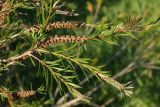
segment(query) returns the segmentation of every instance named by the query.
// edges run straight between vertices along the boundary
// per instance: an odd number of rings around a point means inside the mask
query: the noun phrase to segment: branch
[[[37,51],[38,48],[46,48],[51,45],[53,44],[65,42],[67,43],[70,42],[83,42],[85,41],[95,39],[93,38],[82,37],[78,36],[80,37],[70,36],[72,37],[66,36],[62,36],[58,37],[57,35],[53,37],[48,38],[50,39],[45,39],[45,40],[38,43],[37,47],[34,48],[23,53],[23,54],[16,56],[6,59],[2,59],[1,58],[0,63],[2,66],[4,62],[7,66],[13,65],[20,61],[22,61],[29,57],[32,53]]]

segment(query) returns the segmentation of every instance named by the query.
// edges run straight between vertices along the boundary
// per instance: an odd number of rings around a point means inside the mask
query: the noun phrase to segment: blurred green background
[[[160,103],[160,69],[159,71],[160,63],[160,59],[159,55],[160,49],[160,37],[159,28],[157,32],[157,30],[150,32],[150,31],[143,33],[135,33],[134,35],[137,39],[137,40],[130,38],[120,38],[118,41],[119,46],[105,44],[101,43],[99,47],[92,46],[90,50],[95,50],[95,52],[92,51],[88,56],[93,55],[93,59],[99,64],[106,64],[104,69],[109,70],[112,76],[122,83],[124,82],[131,81],[134,85],[134,95],[130,98],[121,99],[115,94],[106,87],[99,87],[96,85],[99,88],[90,95],[93,97],[93,106],[98,106],[100,105],[104,107],[106,106],[113,107],[159,107]],[[155,20],[160,17],[160,13],[159,8],[160,4],[160,0],[82,0],[76,1],[70,0],[71,4],[69,6],[74,9],[78,12],[80,12],[80,16],[83,21],[84,17],[88,23],[93,23],[98,22],[102,20],[106,20],[109,22],[117,22],[122,21],[126,18],[130,16],[143,16],[143,23],[149,23],[153,20]],[[89,89],[92,90],[92,88]]]

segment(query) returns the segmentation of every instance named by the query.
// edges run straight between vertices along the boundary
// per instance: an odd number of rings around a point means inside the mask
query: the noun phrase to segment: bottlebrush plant
[[[94,65],[92,58],[85,58],[80,55],[87,49],[87,45],[91,45],[97,42],[104,42],[112,44],[117,46],[117,42],[115,42],[119,37],[124,36],[128,36],[136,38],[131,34],[134,32],[144,32],[149,30],[157,26],[157,24],[153,23],[146,25],[141,24],[142,17],[130,17],[122,23],[118,24],[111,24],[103,21],[96,24],[89,24],[84,22],[78,21],[68,21],[60,20],[61,17],[70,17],[74,18],[79,16],[79,14],[73,11],[68,11],[64,9],[65,5],[64,1],[42,0],[7,0],[5,1],[1,1],[0,4],[1,9],[0,14],[0,69],[1,73],[0,94],[2,96],[0,102],[5,105],[15,106],[20,105],[26,106],[34,104],[41,105],[69,106],[73,103],[81,102],[82,103],[90,103],[91,99],[87,96],[82,94],[80,91],[83,91],[83,87],[77,84],[85,77],[89,79],[89,75],[91,74],[99,80],[105,84],[109,84],[119,91],[122,95],[126,96],[130,96],[132,93],[132,86],[130,83],[122,84],[115,80],[109,76],[107,71],[103,71],[101,66]],[[65,105],[59,105],[58,101],[54,96],[58,94],[60,96],[67,95],[65,100],[69,99],[69,95],[73,95],[74,101]],[[33,99],[24,100],[21,98],[25,98],[30,97]],[[37,99],[41,100],[38,102],[31,102]],[[80,34],[80,31],[85,33]],[[93,80],[97,81],[96,79]]]

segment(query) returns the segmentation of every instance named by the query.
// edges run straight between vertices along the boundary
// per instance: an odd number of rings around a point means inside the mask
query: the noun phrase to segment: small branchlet
[[[103,73],[98,73],[97,71],[96,76],[97,76],[102,80],[106,81],[107,83],[112,85],[114,87],[121,91],[124,89],[123,85],[116,81],[110,77],[102,74]]]
[[[22,61],[28,58],[30,55],[31,54],[34,52],[34,49],[27,51],[20,55],[11,57],[7,59],[1,59],[0,62],[0,66],[5,65],[9,66],[12,65],[13,65],[17,62]]]
[[[134,17],[131,16],[123,22],[123,25],[117,27],[114,32],[122,32],[135,31],[139,31],[143,30],[143,26],[138,25],[138,23],[144,18],[140,16]]]
[[[77,98],[78,98],[82,101],[87,102],[85,103],[89,103],[89,100],[88,99],[90,98],[82,94],[78,91],[76,89],[72,88],[73,95]]]
[[[132,92],[130,89],[134,88],[130,86],[127,87],[128,84],[122,85],[124,84],[121,84],[112,78],[108,76],[104,75],[104,74],[99,72],[99,74],[97,71],[96,76],[97,76],[102,80],[106,82],[111,85],[117,89],[125,95],[127,96],[131,96]]]
[[[59,37],[56,35],[53,37],[48,38],[50,39],[46,39],[38,44],[38,47],[45,48],[52,44],[56,43],[69,42],[83,42],[92,38],[80,37],[81,36],[78,37],[66,35],[63,35]]]
[[[124,26],[127,28],[132,28],[136,26],[136,25],[144,18],[140,16],[134,17],[135,16],[131,16],[129,17],[128,18],[128,19],[124,21]]]

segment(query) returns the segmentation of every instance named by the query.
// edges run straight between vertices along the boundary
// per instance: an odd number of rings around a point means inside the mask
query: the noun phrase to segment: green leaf
[[[66,82],[66,83],[75,88],[81,88],[81,87],[75,84],[70,82]]]

